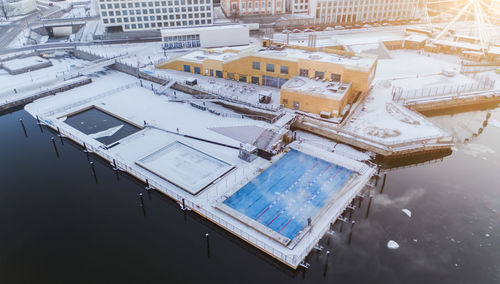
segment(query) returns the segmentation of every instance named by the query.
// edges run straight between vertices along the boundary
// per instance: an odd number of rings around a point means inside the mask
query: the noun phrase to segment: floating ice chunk
[[[407,216],[411,218],[412,213],[411,212],[410,210],[405,208],[406,209],[402,209],[402,213],[403,211]]]
[[[113,127],[106,130],[91,134],[89,134],[89,137],[96,139],[104,137],[108,137],[113,135],[123,127],[123,125],[118,125],[120,126]]]
[[[387,244],[387,248],[392,249],[394,250],[399,248],[399,244],[396,242],[392,240],[389,240]]]

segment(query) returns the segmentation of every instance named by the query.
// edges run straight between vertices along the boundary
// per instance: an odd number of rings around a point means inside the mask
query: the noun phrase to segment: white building
[[[212,0],[114,0],[99,0],[99,8],[101,17],[104,27],[108,28],[122,29],[123,31],[148,30],[160,29],[166,27],[206,26],[213,23],[213,5]]]
[[[244,25],[214,25],[212,26],[181,28],[165,28],[161,30],[162,40],[165,48],[169,49],[184,48],[193,48],[200,47],[207,48],[222,47],[244,45],[249,45],[249,28]]]
[[[227,17],[240,16],[263,15],[271,15],[284,14],[286,11],[286,0],[221,0],[221,6],[223,11]]]
[[[287,0],[287,10],[288,12],[293,14],[298,13],[308,13],[309,11],[309,0]]]
[[[36,2],[35,0],[0,0],[0,18],[8,18],[16,16],[23,15],[36,11],[37,7]],[[5,17],[4,13],[6,13],[8,17]]]
[[[390,21],[409,20],[417,18],[418,4],[419,0],[309,0],[309,12],[311,16],[316,18],[316,23],[320,24],[366,22]]]

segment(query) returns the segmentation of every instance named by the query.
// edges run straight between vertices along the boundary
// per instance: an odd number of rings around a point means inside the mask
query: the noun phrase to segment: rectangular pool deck
[[[235,146],[240,142],[210,130],[210,127],[248,125],[264,126],[264,122],[219,117],[207,112],[200,111],[184,104],[172,103],[144,88],[132,86],[104,96],[72,91],[32,103],[26,107],[27,112],[39,117],[40,122],[57,131],[63,136],[85,146],[87,150],[104,159],[112,166],[133,176],[215,224],[259,250],[293,269],[298,267],[339,216],[365,186],[375,172],[372,166],[305,143],[294,142],[290,144],[288,153],[278,154],[270,162],[260,157],[249,163],[238,158],[238,150],[177,135],[174,129],[180,126],[182,131],[204,138]],[[100,110],[120,120],[104,127],[87,130],[81,128],[82,121],[73,123],[70,118],[73,114],[96,107]],[[134,126],[141,126],[144,120],[154,122],[157,127],[144,127],[123,138],[101,141],[95,138],[104,137],[113,138],[113,134],[119,134],[115,127],[129,123]],[[191,158],[182,162],[177,175],[164,167],[177,167],[176,157],[184,156],[188,152]],[[191,165],[200,163],[211,165],[198,172]],[[192,117],[188,120],[182,120],[179,126],[175,120],[180,114]],[[203,183],[193,183],[200,174],[203,178]],[[184,187],[192,188],[188,190],[176,182],[187,182]],[[217,171],[216,175],[211,175],[209,168]],[[114,143],[115,147],[105,147],[107,143]],[[180,149],[178,145],[189,145]],[[103,122],[108,118],[100,117]]]
[[[314,220],[316,215],[331,199],[335,194],[353,175],[354,171],[310,155],[292,149],[288,153],[243,187],[225,200],[217,207],[221,210],[245,223],[258,229],[284,245],[288,245],[292,240],[306,232],[308,226]]]

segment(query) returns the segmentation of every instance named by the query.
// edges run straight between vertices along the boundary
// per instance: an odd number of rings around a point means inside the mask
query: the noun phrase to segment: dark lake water
[[[182,212],[175,203],[155,192],[149,196],[142,184],[124,174],[117,175],[103,160],[90,156],[96,165],[97,185],[83,149],[67,140],[63,143],[54,133],[46,129],[41,132],[34,119],[22,110],[0,116],[0,176],[2,183],[0,190],[0,283],[496,283],[500,283],[500,126],[493,126],[492,119],[500,120],[500,110],[492,110],[488,126],[483,128],[486,110],[431,118],[452,132],[460,142],[453,153],[434,163],[387,171],[385,184],[380,181],[374,191],[369,213],[367,198],[352,216],[356,222],[350,242],[347,228],[323,239],[321,244],[332,253],[327,257],[325,253],[312,252],[308,258],[311,269],[291,271],[194,214]],[[389,240],[394,240],[401,246],[392,251],[386,247]],[[205,232],[210,234],[210,257],[206,253]],[[145,196],[145,217],[139,202],[139,192]],[[19,121],[23,118],[29,137],[25,137]],[[55,152],[50,137],[55,137],[59,158]],[[400,210],[407,208],[412,212],[411,219]]]

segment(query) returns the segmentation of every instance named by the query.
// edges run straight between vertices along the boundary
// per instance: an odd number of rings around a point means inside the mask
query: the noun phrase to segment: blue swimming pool
[[[292,239],[307,225],[308,219],[313,217],[325,204],[329,199],[346,181],[352,175],[353,171],[292,149],[292,150],[246,185],[229,197],[223,203],[288,238]]]

